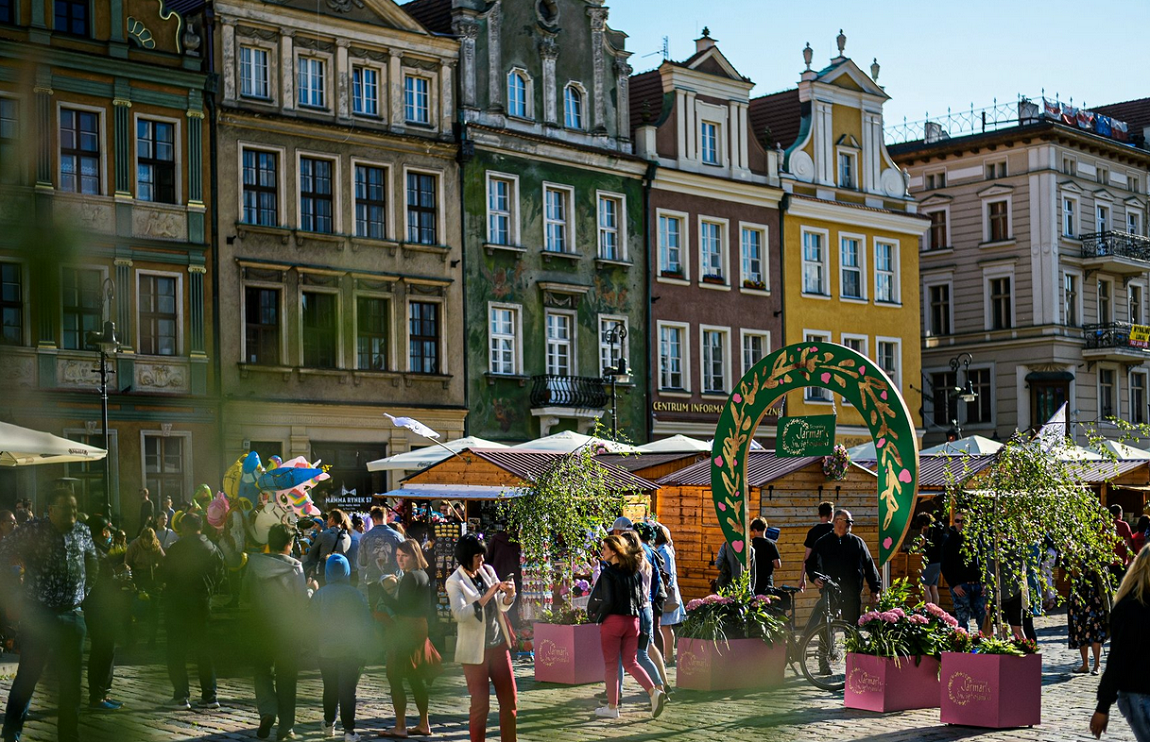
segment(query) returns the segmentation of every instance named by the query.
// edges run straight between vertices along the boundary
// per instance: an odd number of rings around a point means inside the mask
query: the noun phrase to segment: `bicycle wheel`
[[[818,688],[829,691],[836,691],[844,688],[846,680],[846,655],[845,639],[852,629],[846,621],[836,620],[820,626],[803,638],[801,649],[800,662],[804,677]]]

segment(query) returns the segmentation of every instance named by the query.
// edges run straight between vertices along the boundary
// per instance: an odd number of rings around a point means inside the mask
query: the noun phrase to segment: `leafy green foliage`
[[[957,621],[934,603],[914,602],[910,583],[904,578],[895,581],[889,588],[881,593],[875,610],[867,613],[859,618],[858,627],[846,637],[845,644],[849,652],[890,658],[932,656],[939,657],[957,626]]]
[[[980,633],[972,635],[961,629],[951,634],[943,650],[953,652],[998,655],[1023,656],[1038,653],[1038,645],[1031,639],[998,638]]]
[[[735,583],[701,599],[693,599],[686,605],[687,616],[676,632],[679,637],[707,640],[722,644],[732,639],[759,638],[770,644],[783,641],[787,631],[786,622],[771,606],[772,600],[769,596],[755,595],[750,586],[750,571],[745,571]]]

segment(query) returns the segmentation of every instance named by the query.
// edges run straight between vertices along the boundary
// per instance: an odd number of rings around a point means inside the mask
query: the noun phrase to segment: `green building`
[[[609,28],[603,0],[417,0],[402,7],[433,32],[454,34],[461,43],[457,92],[460,122],[466,367],[470,434],[494,440],[519,442],[562,430],[589,432],[599,420],[611,431],[614,406],[619,433],[634,441],[646,440],[647,339],[646,240],[643,224],[645,163],[631,153],[626,36]],[[603,380],[615,370],[615,385]]]

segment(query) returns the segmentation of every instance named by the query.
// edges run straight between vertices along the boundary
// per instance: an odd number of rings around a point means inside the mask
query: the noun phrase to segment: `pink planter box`
[[[939,707],[939,661],[932,657],[923,657],[917,665],[913,656],[895,659],[851,653],[847,655],[847,668],[844,707],[881,712],[928,708]]]
[[[1019,657],[1006,655],[989,655],[945,652],[942,656],[940,686],[940,720],[944,723],[991,728],[1034,726],[1041,723],[1041,688],[1042,660],[1040,654]]]
[[[676,682],[678,688],[696,690],[721,690],[770,687],[782,684],[785,667],[786,653],[785,644],[769,645],[759,639],[738,639],[723,643],[686,638],[678,640],[678,652]]]
[[[598,624],[570,625],[534,623],[534,676],[537,681],[576,685],[604,681],[604,664]]]

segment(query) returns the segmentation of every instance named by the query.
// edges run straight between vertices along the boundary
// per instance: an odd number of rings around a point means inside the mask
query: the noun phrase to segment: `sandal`
[[[1086,674],[1089,672],[1089,668],[1085,665],[1074,668],[1071,672],[1077,674]]]
[[[394,726],[388,729],[379,731],[376,735],[380,737],[391,738],[405,739],[409,737],[410,733],[406,731],[402,732],[398,732]]]

